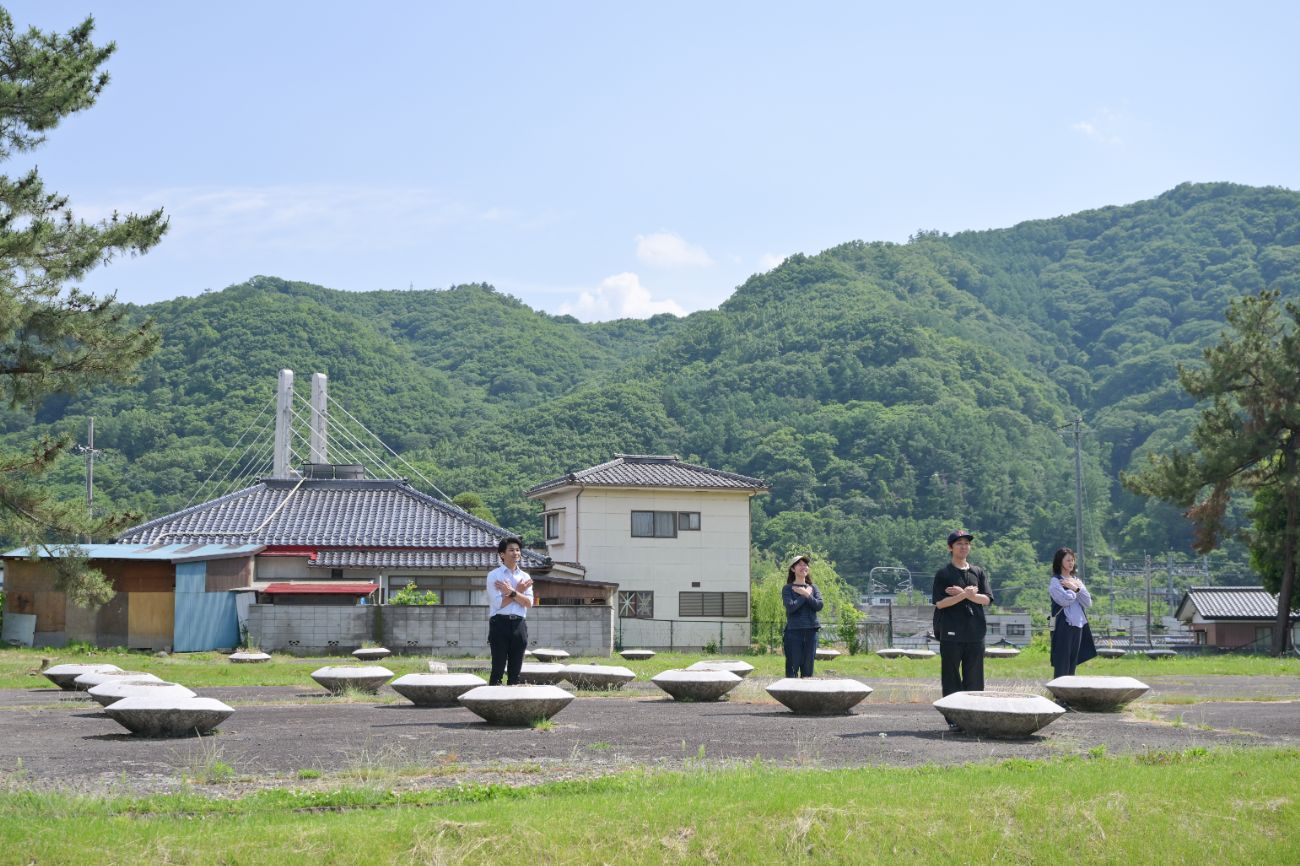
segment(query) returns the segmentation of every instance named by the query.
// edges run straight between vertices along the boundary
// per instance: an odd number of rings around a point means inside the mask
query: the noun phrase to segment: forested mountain
[[[271,397],[278,368],[329,372],[332,395],[449,494],[477,491],[504,525],[538,536],[534,507],[518,494],[538,481],[624,453],[667,453],[767,479],[773,491],[755,501],[755,543],[774,552],[810,547],[828,552],[845,575],[860,579],[874,564],[932,568],[943,559],[942,537],[957,522],[977,532],[979,554],[1008,588],[1040,581],[1041,561],[1073,538],[1073,456],[1067,423],[1083,416],[1088,542],[1094,552],[1186,552],[1188,532],[1180,514],[1125,494],[1114,479],[1145,452],[1178,441],[1191,424],[1193,409],[1176,382],[1175,364],[1193,361],[1219,335],[1228,298],[1270,286],[1300,296],[1300,193],[1225,184],[1186,185],[1150,201],[955,236],[922,231],[907,244],[851,242],[815,255],[798,255],[741,286],[717,311],[593,325],[546,315],[479,284],[438,291],[347,293],[262,276],[220,292],[143,307],[159,324],[165,347],[143,367],[138,386],[48,403],[34,420],[11,412],[0,419],[11,442],[48,427],[80,433],[89,415],[96,418],[96,445],[110,452],[97,466],[97,498],[154,515],[181,507]],[[69,459],[59,477],[70,495],[78,495],[80,465]]]

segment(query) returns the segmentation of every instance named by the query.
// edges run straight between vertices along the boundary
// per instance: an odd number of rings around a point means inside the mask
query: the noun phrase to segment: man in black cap
[[[982,691],[984,687],[983,665],[986,624],[985,609],[993,600],[987,576],[983,569],[967,562],[973,536],[968,530],[960,529],[948,534],[951,562],[935,574],[932,592],[934,607],[934,632],[940,643],[942,692],[944,696],[960,691]]]

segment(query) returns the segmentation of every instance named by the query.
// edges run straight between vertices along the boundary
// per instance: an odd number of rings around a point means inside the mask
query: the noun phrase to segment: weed
[[[548,718],[540,718],[532,721],[530,724],[533,729],[537,731],[553,731],[557,726],[555,722]]]
[[[191,762],[182,775],[186,782],[204,784],[222,784],[234,781],[237,775],[234,767],[224,760],[220,744],[214,738],[206,737],[197,739],[197,750],[191,754]]]
[[[1163,766],[1181,764],[1206,757],[1209,753],[1205,747],[1193,747],[1180,752],[1168,750],[1148,750],[1135,756],[1137,763],[1149,766]]]
[[[587,748],[594,751],[600,751],[612,748],[612,744],[603,741],[588,744]]]
[[[301,780],[309,780],[321,778],[323,774],[320,770],[304,768],[299,770],[297,773],[297,778]]]
[[[1107,746],[1104,744],[1100,744],[1089,749],[1087,753],[1090,758],[1097,759],[1105,758],[1107,751]]]

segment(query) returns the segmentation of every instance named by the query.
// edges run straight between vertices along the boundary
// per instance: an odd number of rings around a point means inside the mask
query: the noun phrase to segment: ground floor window
[[[750,616],[748,594],[744,592],[679,592],[679,617],[746,617]]]
[[[1007,636],[1024,636],[1026,632],[1025,624],[1007,623],[1005,632]]]
[[[619,617],[626,618],[654,619],[654,593],[650,591],[620,591],[618,601]]]

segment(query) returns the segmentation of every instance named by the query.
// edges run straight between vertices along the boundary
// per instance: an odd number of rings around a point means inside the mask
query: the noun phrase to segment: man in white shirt
[[[489,631],[488,640],[491,652],[491,670],[489,685],[500,685],[504,673],[510,686],[518,684],[524,655],[528,640],[526,621],[527,611],[533,604],[533,581],[519,566],[522,555],[522,544],[519,538],[509,537],[501,540],[497,548],[502,565],[489,573],[486,578],[489,607]]]

